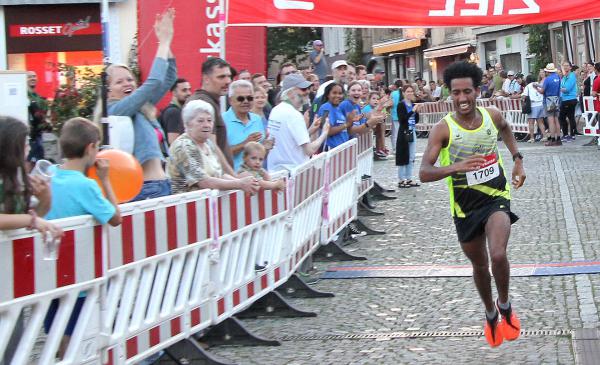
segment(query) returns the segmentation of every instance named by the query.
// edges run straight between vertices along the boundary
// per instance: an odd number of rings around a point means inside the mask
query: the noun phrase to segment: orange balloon
[[[109,180],[118,202],[121,203],[128,202],[138,195],[142,188],[143,182],[143,173],[141,165],[131,154],[116,149],[102,150],[97,154],[97,158],[109,160]],[[94,179],[102,189],[96,170],[95,165],[88,170],[88,177]]]

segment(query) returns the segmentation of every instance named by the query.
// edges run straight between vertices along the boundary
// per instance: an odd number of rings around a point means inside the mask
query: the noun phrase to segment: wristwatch
[[[517,160],[518,159],[523,160],[523,155],[519,152],[516,153],[512,156],[513,162]]]

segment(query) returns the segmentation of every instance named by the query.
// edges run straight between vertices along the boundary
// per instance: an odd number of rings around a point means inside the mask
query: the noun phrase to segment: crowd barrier
[[[480,107],[495,107],[499,109],[506,120],[510,125],[513,133],[528,133],[528,124],[527,115],[521,112],[522,106],[522,99],[497,98],[499,99],[477,99],[476,104]],[[454,111],[452,101],[441,101],[439,102],[430,102],[421,104],[419,113],[420,117],[420,121],[416,126],[417,131],[424,132],[429,132],[437,122],[444,118],[448,113]]]
[[[330,240],[355,217],[358,196],[365,193],[362,175],[372,175],[372,164],[366,161],[372,154],[372,137],[370,133],[317,156],[291,171],[273,174],[274,178],[287,179],[286,189],[282,191],[262,190],[254,196],[238,191],[221,192],[205,190],[121,205],[123,221],[119,227],[100,226],[89,216],[69,218],[54,221],[66,232],[59,245],[58,260],[46,260],[42,253],[44,244],[40,235],[29,230],[0,231],[0,258],[2,277],[0,281],[0,363],[19,365],[31,363],[48,364],[133,364],[238,313],[285,282],[308,256]],[[78,299],[84,297],[82,309],[62,360],[55,359],[64,332]],[[58,301],[58,309],[47,336],[43,330],[43,323],[53,299]],[[18,344],[14,354],[5,353],[10,343]]]
[[[593,136],[597,137],[600,136],[600,124],[598,111],[595,109],[594,102],[594,97],[591,96],[587,97],[583,97],[583,116],[585,120],[585,125],[583,129],[583,134],[587,136]],[[599,144],[600,146],[600,139]]]

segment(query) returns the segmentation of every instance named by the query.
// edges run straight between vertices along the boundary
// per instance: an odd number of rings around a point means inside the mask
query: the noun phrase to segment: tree
[[[320,29],[315,28],[297,27],[277,27],[273,28],[268,28],[267,35],[268,39],[267,52],[268,61],[270,62],[274,60],[276,56],[283,56],[282,62],[297,62],[297,57],[302,56],[307,57],[308,46],[310,42],[316,39],[320,39],[321,35]]]
[[[550,32],[547,24],[537,24],[528,26],[529,33],[528,44],[528,53],[534,55],[533,70],[531,70],[533,75],[537,75],[541,69],[543,69],[548,63],[552,62],[550,39]]]
[[[346,39],[347,57],[347,61],[358,65],[363,63],[363,50],[362,29],[358,28],[352,29],[346,29]]]

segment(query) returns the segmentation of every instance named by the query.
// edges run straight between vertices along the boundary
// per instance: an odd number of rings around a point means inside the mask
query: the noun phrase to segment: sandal
[[[419,187],[420,185],[419,183],[415,182],[411,181],[413,180],[409,180],[405,182],[408,187]]]
[[[406,180],[405,180],[398,182],[398,187],[401,188],[409,188],[411,187]]]

